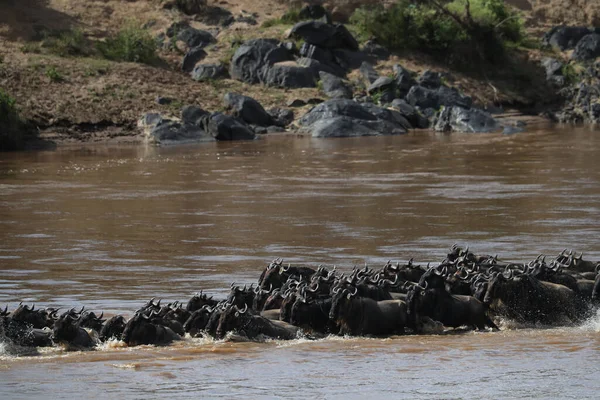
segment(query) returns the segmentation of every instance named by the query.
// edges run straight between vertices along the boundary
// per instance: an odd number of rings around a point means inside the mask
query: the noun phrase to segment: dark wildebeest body
[[[126,326],[126,322],[123,316],[119,315],[115,315],[105,322],[99,334],[99,339],[104,342],[110,339],[116,339],[121,340],[123,332]]]
[[[152,322],[149,317],[142,314],[137,314],[129,320],[126,325],[123,334],[123,340],[128,346],[147,345],[162,345],[167,344],[180,339],[182,338],[174,332],[168,327]]]
[[[54,324],[52,338],[55,343],[64,343],[74,347],[85,348],[89,348],[94,347],[95,343],[86,330],[82,328],[78,325],[81,314],[78,315],[71,310],[62,314]]]
[[[329,315],[332,303],[332,298],[307,300],[298,296],[292,307],[290,323],[296,326],[322,333],[331,333],[335,331],[334,325],[330,323]]]
[[[235,332],[250,339],[255,339],[264,336],[276,339],[291,340],[297,337],[298,332],[274,323],[270,320],[259,315],[254,315],[244,310],[240,310],[235,306],[229,306],[223,312],[220,317],[216,337],[220,339],[224,337],[228,332]]]

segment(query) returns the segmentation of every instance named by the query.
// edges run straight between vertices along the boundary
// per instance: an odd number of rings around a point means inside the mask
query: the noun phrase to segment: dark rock
[[[254,133],[260,135],[269,133],[268,132],[268,128],[263,126],[251,125],[250,124],[250,128]]]
[[[321,5],[306,5],[300,9],[299,14],[299,18],[303,20],[317,20],[324,23],[331,24],[332,22],[331,14]]]
[[[373,57],[362,51],[353,51],[342,49],[334,49],[333,53],[336,62],[343,70],[359,69],[363,62],[373,63],[377,61]]]
[[[293,122],[294,118],[294,112],[291,110],[277,107],[272,109],[268,110],[268,114],[270,115],[274,125],[280,127],[285,127],[289,125]]]
[[[404,68],[398,64],[393,66],[393,70],[395,78],[396,83],[396,87],[399,93],[398,94],[404,98],[412,86],[416,85],[416,82],[413,76],[412,72]]]
[[[393,92],[395,87],[395,82],[393,78],[383,76],[375,80],[367,89],[367,93],[371,95],[374,93],[377,93],[391,91]]]
[[[363,52],[364,52],[380,60],[388,59],[391,55],[390,51],[386,48],[378,44],[372,40],[368,40],[363,46]]]
[[[566,83],[566,79],[563,75],[562,71],[564,64],[560,61],[550,57],[543,58],[541,64],[545,68],[546,72],[546,80],[558,86],[562,86]]]
[[[228,71],[222,63],[218,63],[216,64],[200,64],[195,67],[191,74],[192,78],[197,81],[203,81],[224,78],[228,76]]]
[[[588,61],[593,60],[600,56],[600,34],[594,33],[585,36],[578,42],[572,55],[572,59],[579,61]]]
[[[398,134],[402,134],[407,132],[400,128],[394,127],[383,121],[376,120],[372,121],[356,119],[345,116],[341,116],[323,120],[319,120],[307,130],[311,131],[311,136],[317,138],[332,138],[349,137],[372,136],[376,136]]]
[[[285,132],[285,130],[284,128],[279,126],[274,125],[272,126],[267,127],[267,133],[276,133]]]
[[[216,42],[216,40],[210,32],[193,28],[184,24],[173,24],[167,31],[167,36],[172,37],[176,37],[176,39],[184,42],[188,48],[205,47],[210,44]]]
[[[184,124],[196,125],[200,126],[203,117],[208,115],[210,113],[204,110],[199,107],[193,105],[189,105],[182,108],[181,115],[181,119]]]
[[[434,127],[435,130],[445,132],[449,131],[475,133],[487,133],[500,131],[503,127],[490,114],[482,110],[473,108],[467,109],[460,107],[445,107],[440,113]]]
[[[231,92],[224,95],[224,102],[226,109],[231,110],[233,116],[238,118],[247,123],[262,126],[268,126],[272,124],[272,118],[266,111],[259,102],[250,97]]]
[[[324,102],[324,100],[319,98],[310,98],[305,102],[310,105],[315,105],[320,104]]]
[[[379,120],[387,121],[388,122],[401,127],[407,130],[412,128],[412,126],[408,120],[398,111],[380,107],[374,104],[370,103],[363,103],[362,107],[375,116]]]
[[[591,33],[591,30],[586,27],[578,27],[556,26],[546,33],[542,39],[543,44],[556,48],[562,51],[574,49],[580,40],[585,36]]]
[[[429,89],[435,89],[439,88],[442,84],[441,77],[440,73],[434,72],[429,70],[425,70],[422,74],[417,80],[417,83],[422,86]]]
[[[235,19],[231,12],[221,7],[215,6],[206,6],[201,13],[195,16],[195,20],[202,22],[208,25],[227,27],[228,26],[235,22]]]
[[[298,50],[296,44],[292,41],[287,41],[283,43],[283,47],[287,49],[289,52],[294,54],[298,52]]]
[[[307,43],[303,43],[299,50],[299,54],[303,57],[310,58],[318,61],[323,64],[334,64],[335,62],[333,54],[330,50],[322,48],[318,46]]]
[[[160,113],[145,113],[141,118],[138,123],[138,126],[145,128],[155,126],[162,122],[163,119]]]
[[[313,108],[299,120],[300,126],[308,126],[313,124],[319,120],[322,120],[337,117],[344,116],[356,119],[375,121],[377,118],[358,103],[347,99],[332,99],[318,105]]]
[[[207,53],[203,50],[201,46],[193,48],[187,52],[183,59],[182,66],[182,70],[185,72],[191,72],[194,68],[196,64],[207,56]]]
[[[204,130],[215,139],[220,141],[239,140],[251,140],[255,138],[254,132],[246,125],[234,117],[225,115],[221,113],[214,113],[204,119]]]
[[[234,21],[238,22],[243,23],[254,26],[258,24],[256,18],[255,18],[252,16],[240,16]]]
[[[360,72],[363,78],[368,84],[369,85],[373,84],[380,76],[379,75],[371,64],[367,62],[363,62],[361,66],[360,67]]]
[[[299,99],[296,99],[289,101],[287,104],[288,107],[302,107],[306,105],[307,103],[303,100]]]
[[[232,78],[252,84],[264,82],[268,71],[271,66],[276,63],[286,61],[293,60],[292,54],[275,39],[254,39],[246,42],[239,47],[235,53],[231,61],[230,73]]]
[[[316,86],[314,73],[311,69],[296,65],[291,65],[287,63],[279,63],[270,67],[267,72],[264,82],[269,86],[284,88],[308,88]]]
[[[316,60],[310,58],[302,57],[297,60],[297,65],[310,69],[315,77],[318,77],[320,72],[325,72],[341,77],[345,76],[345,71],[340,68],[337,68],[331,65],[323,64]]]
[[[334,49],[346,49],[355,51],[358,50],[358,43],[346,27],[340,24],[333,25],[317,21],[305,21],[295,24],[290,33],[290,37],[297,37],[301,38],[308,43],[325,48]]]
[[[203,11],[207,4],[207,0],[170,0],[163,4],[163,8],[176,8],[188,15],[193,15],[199,13]]]
[[[323,91],[329,98],[341,98],[352,99],[352,91],[351,87],[338,77],[334,75],[330,74],[326,72],[320,72],[319,76]]]
[[[152,113],[147,113],[138,121],[138,126],[143,129],[149,142],[159,145],[181,144],[195,142],[210,141],[215,139],[206,134],[204,130],[198,125],[175,121],[163,118],[160,114]]]
[[[435,90],[429,89],[417,85],[412,87],[406,97],[406,101],[411,105],[424,109],[429,108],[438,109],[442,106],[458,106],[466,108],[470,108],[472,104],[472,100],[470,97],[462,95],[455,89],[442,86]]]
[[[156,103],[160,105],[167,105],[172,103],[173,101],[173,99],[166,97],[158,96],[156,99]]]
[[[420,113],[416,108],[412,106],[402,99],[394,99],[391,104],[391,106],[400,112],[408,121],[413,127],[420,129],[425,129],[429,127],[429,120]]]

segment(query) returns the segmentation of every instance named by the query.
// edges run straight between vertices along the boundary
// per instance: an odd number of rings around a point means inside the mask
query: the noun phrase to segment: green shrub
[[[409,0],[399,0],[388,9],[381,6],[357,9],[351,18],[351,22],[361,38],[375,38],[378,43],[394,50],[409,49],[416,49],[442,56],[451,61],[470,62],[473,57],[483,57],[488,61],[494,61],[504,54],[504,42],[518,42],[524,39],[523,23],[519,15],[507,8],[502,0],[465,0],[455,0],[445,6],[448,10],[462,20],[462,24],[446,13],[423,2],[416,4]],[[471,5],[469,9],[473,24],[467,18],[467,4]]]
[[[0,150],[15,150],[22,146],[23,140],[23,130],[22,123],[17,112],[15,100],[7,93],[4,90],[0,89]]]
[[[278,25],[292,25],[303,20],[300,16],[300,8],[292,8],[282,15],[282,17],[273,19],[266,20],[262,25],[263,28],[266,28]]]
[[[47,49],[49,53],[63,57],[72,56],[82,56],[89,55],[91,51],[91,45],[85,37],[82,30],[77,28],[70,30],[64,31],[57,34],[49,35],[41,42],[41,47]]]
[[[97,44],[98,51],[107,59],[115,61],[119,61],[134,62],[150,64],[154,62],[158,59],[157,52],[157,42],[148,31],[136,25],[131,24],[120,31],[114,36],[108,38],[103,42]]]
[[[47,66],[45,70],[45,75],[53,82],[60,82],[64,81],[64,78],[60,72],[53,66]]]

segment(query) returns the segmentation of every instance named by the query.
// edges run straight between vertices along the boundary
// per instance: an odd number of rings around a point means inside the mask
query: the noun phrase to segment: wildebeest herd
[[[185,304],[177,302],[161,305],[161,300],[151,299],[129,319],[116,315],[106,320],[93,312],[71,309],[62,313],[52,308],[41,309],[21,304],[14,312],[0,311],[0,339],[17,345],[39,347],[63,344],[72,349],[92,348],[103,341],[118,339],[130,346],[146,344],[165,345],[187,336],[225,338],[230,331],[250,340],[274,339],[317,338],[328,335],[381,336],[427,333],[433,327],[445,329],[461,327],[498,330],[494,320],[500,317],[521,323],[550,326],[573,325],[589,317],[600,300],[600,262],[592,262],[565,250],[549,263],[543,255],[528,263],[504,263],[496,256],[478,255],[455,245],[438,266],[420,265],[411,260],[404,264],[389,262],[377,270],[366,267],[344,274],[332,269],[289,266],[278,259],[269,264],[261,275],[256,286],[232,286],[228,297],[220,301],[201,293],[195,295]]]

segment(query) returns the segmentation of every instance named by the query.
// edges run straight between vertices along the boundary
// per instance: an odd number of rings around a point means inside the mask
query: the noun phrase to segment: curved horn
[[[248,308],[248,304],[245,304],[245,306],[243,310],[239,310],[240,314],[245,314]]]

